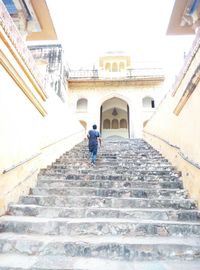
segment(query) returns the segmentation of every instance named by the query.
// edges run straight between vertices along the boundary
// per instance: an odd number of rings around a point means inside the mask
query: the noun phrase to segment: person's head
[[[97,125],[95,124],[92,126],[95,131],[97,129]]]

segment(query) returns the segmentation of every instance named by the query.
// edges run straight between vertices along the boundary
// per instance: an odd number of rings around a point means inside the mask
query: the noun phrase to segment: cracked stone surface
[[[64,154],[51,165],[39,172],[37,186],[31,190],[29,195],[21,197],[18,203],[10,204],[7,215],[0,217],[0,270],[23,269],[42,270],[46,269],[67,270],[116,270],[120,269],[129,270],[175,270],[195,270],[200,269],[200,214],[195,201],[188,198],[187,191],[183,189],[180,172],[154,149],[142,140],[123,140],[115,139],[104,141],[98,155],[96,167],[90,166],[87,143],[83,142]]]

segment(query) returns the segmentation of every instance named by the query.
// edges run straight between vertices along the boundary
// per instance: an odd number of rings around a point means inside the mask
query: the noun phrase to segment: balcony
[[[153,79],[164,79],[164,73],[162,69],[160,68],[140,68],[136,69],[130,69],[114,72],[102,70],[94,69],[96,70],[69,70],[68,73],[68,78],[66,78],[70,81],[71,80],[133,80],[144,79],[148,80]]]

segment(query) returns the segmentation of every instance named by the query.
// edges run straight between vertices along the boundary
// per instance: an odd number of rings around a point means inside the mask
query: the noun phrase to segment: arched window
[[[109,119],[105,119],[103,123],[103,128],[106,129],[110,129],[110,120]]]
[[[87,99],[83,98],[82,98],[78,100],[77,103],[77,112],[87,112],[87,103],[88,103]]]
[[[106,71],[111,71],[111,64],[110,63],[106,63],[105,68]]]
[[[118,126],[118,120],[117,119],[113,119],[112,122],[112,129],[118,129],[119,127],[118,128],[119,124]]]
[[[144,97],[142,101],[143,107],[143,108],[148,109],[155,108],[155,102],[153,98],[149,97],[145,97],[145,99]]]
[[[127,128],[127,123],[126,119],[121,119],[120,122],[120,128]]]
[[[118,68],[117,63],[113,63],[112,66],[112,70],[113,72],[117,72],[118,70]]]

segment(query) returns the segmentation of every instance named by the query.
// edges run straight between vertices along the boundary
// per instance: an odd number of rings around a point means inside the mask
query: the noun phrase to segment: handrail
[[[24,177],[26,178],[21,181],[10,190],[4,194],[6,195],[10,194],[15,188],[19,186],[27,180],[32,176],[39,170],[37,169],[36,169],[32,171],[31,172],[28,176]]]
[[[51,146],[60,142],[61,141],[65,140],[70,137],[76,134],[81,133],[80,131],[73,133],[65,137],[58,140],[57,141],[50,144],[46,146],[45,146],[42,148],[40,149],[42,150],[49,147],[50,146]]]
[[[5,174],[10,171],[20,166],[33,159],[37,157],[43,153],[42,152],[35,154],[28,158],[13,165],[5,169],[0,173]],[[80,133],[80,131],[78,132],[76,132],[69,135],[63,138],[58,140],[58,141],[52,143],[40,149],[42,150],[60,142],[61,141],[66,139],[76,134]]]
[[[177,146],[172,144],[166,140],[156,135],[143,130],[143,132],[156,138],[164,142],[170,146],[177,149],[178,151],[179,149],[178,153],[183,159],[195,167],[199,169],[200,169],[200,164],[197,163],[189,159],[183,152],[180,147]]]
[[[20,166],[33,159],[39,156],[40,155],[42,154],[40,153],[36,153],[38,154],[33,155],[30,157],[11,166],[7,168],[2,171],[2,174],[5,174],[10,171]]]

